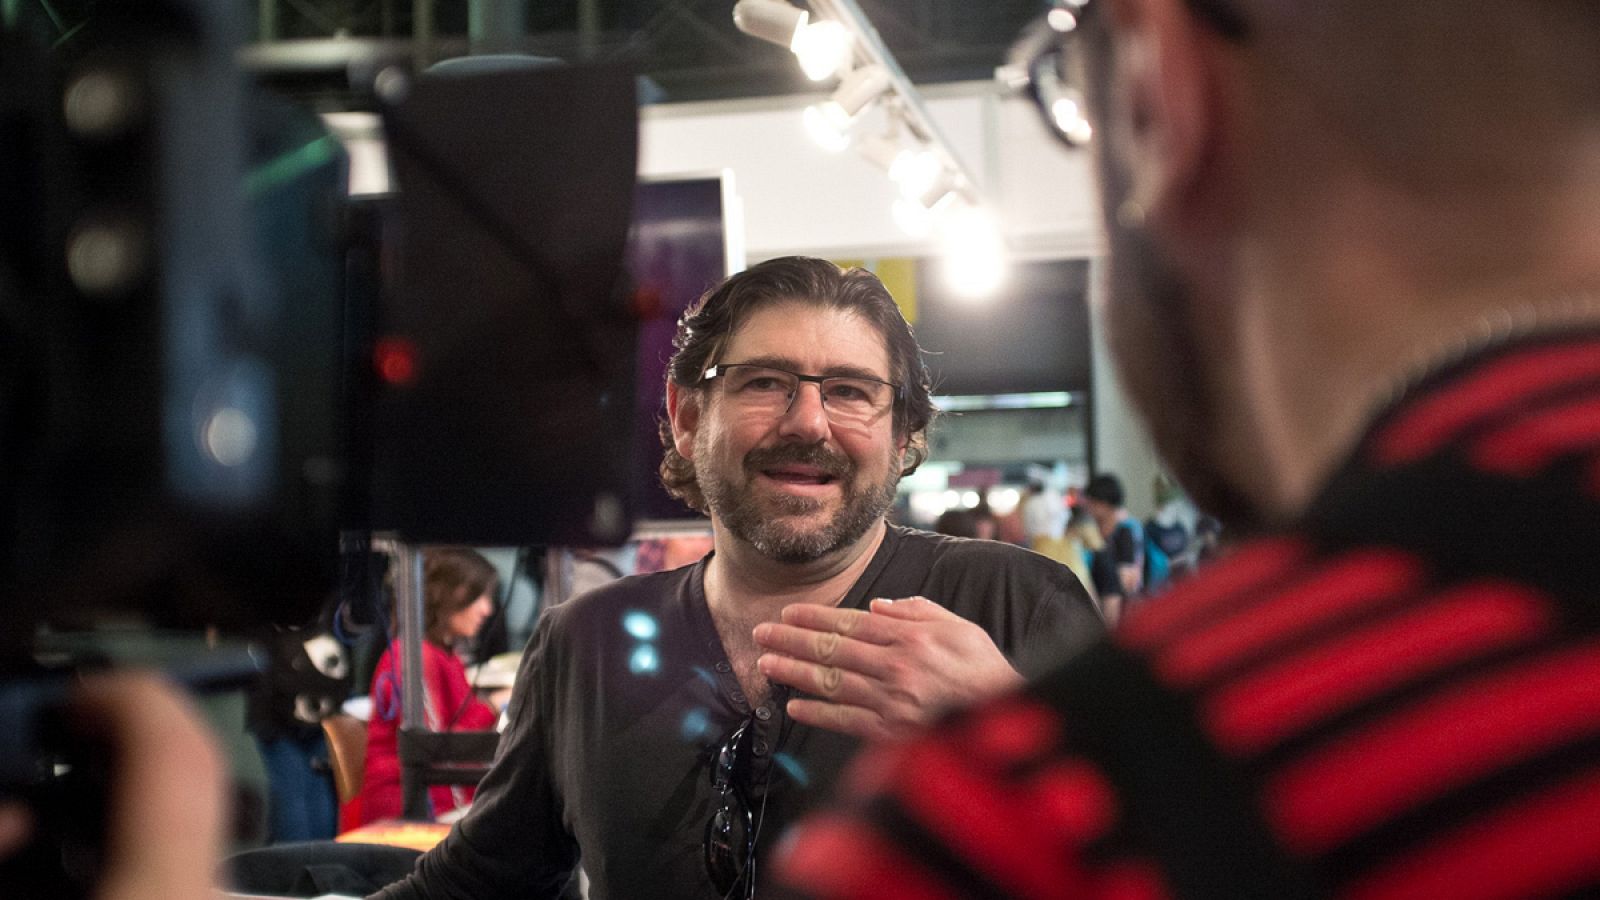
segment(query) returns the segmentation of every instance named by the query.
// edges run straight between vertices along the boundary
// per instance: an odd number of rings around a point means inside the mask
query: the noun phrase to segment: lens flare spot
[[[708,713],[705,709],[697,707],[688,711],[685,715],[681,727],[681,735],[686,742],[693,742],[698,741],[706,737],[710,729],[710,718]]]
[[[635,648],[630,658],[629,667],[632,673],[638,675],[655,675],[659,670],[659,656],[654,646],[650,644],[642,644]]]
[[[774,756],[774,761],[778,763],[795,783],[799,787],[803,788],[809,785],[809,776],[804,766],[799,763],[795,758],[787,753],[781,752]]]
[[[641,641],[649,641],[655,639],[659,632],[659,626],[657,620],[646,612],[636,610],[625,613],[622,622],[625,631],[634,638]]]

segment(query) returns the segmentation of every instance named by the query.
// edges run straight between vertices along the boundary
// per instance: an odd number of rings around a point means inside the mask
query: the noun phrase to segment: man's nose
[[[812,382],[800,382],[790,399],[788,407],[780,422],[780,435],[808,442],[813,442],[828,436],[830,426],[822,397],[821,386]]]

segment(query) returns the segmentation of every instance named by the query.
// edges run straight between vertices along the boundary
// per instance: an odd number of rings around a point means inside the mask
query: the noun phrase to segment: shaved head
[[[1267,78],[1282,79],[1285,88],[1313,102],[1339,136],[1365,149],[1374,168],[1424,188],[1489,175],[1498,183],[1538,173],[1525,164],[1508,171],[1503,164],[1511,156],[1526,161],[1550,148],[1547,136],[1554,131],[1600,127],[1600,2],[1581,0],[1227,0],[1251,28],[1249,43]]]
[[[1592,196],[1600,168],[1600,1],[1571,0],[1102,0],[1076,39],[1084,56],[1108,242],[1107,289],[1098,301],[1119,372],[1166,462],[1201,506],[1236,526],[1262,525],[1296,515],[1390,388],[1447,334],[1499,303],[1526,303],[1592,268],[1594,242],[1570,240],[1590,213],[1573,199]]]

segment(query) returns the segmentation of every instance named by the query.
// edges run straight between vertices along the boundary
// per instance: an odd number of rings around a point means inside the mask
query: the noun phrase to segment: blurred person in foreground
[[[870,754],[842,782],[841,805],[801,826],[779,866],[789,882],[811,897],[1439,898],[1600,896],[1600,451],[1600,5],[1589,0],[1406,0],[1094,0],[1053,11],[1056,25],[1081,24],[1049,41],[1056,73],[1087,93],[1110,251],[1104,310],[1117,362],[1165,457],[1196,504],[1259,537],[1130,617],[1116,635],[1019,693],[943,723],[932,736]]]
[[[433,732],[493,730],[498,714],[493,706],[476,697],[456,647],[475,638],[495,608],[499,577],[491,562],[476,551],[466,547],[434,547],[423,551],[423,710],[426,727]],[[403,809],[402,772],[399,745],[403,676],[401,643],[397,639],[385,650],[376,667],[371,686],[372,713],[368,722],[367,750],[361,790],[352,800],[351,821],[356,825],[401,816]],[[432,817],[444,817],[472,803],[474,788],[453,785],[433,785],[427,791]]]
[[[69,717],[76,734],[103,743],[110,753],[105,844],[99,879],[90,900],[217,900],[220,896],[214,885],[228,822],[225,761],[199,714],[177,690],[156,676],[131,671],[90,677],[74,691]],[[37,815],[24,804],[0,799],[0,863],[36,839]],[[0,885],[0,894],[9,897],[17,885]]]
[[[474,900],[553,897],[581,861],[592,898],[750,898],[766,883],[765,852],[796,814],[834,780],[863,738],[906,734],[951,709],[1011,690],[1102,633],[1098,613],[1068,569],[1015,546],[939,536],[887,523],[899,480],[922,463],[932,413],[928,375],[910,327],[877,276],[819,259],[788,257],[763,262],[711,289],[680,321],[667,377],[662,483],[711,519],[715,545],[709,556],[679,569],[620,579],[545,611],[519,672],[506,737],[470,811],[406,882],[388,888],[381,897]]]

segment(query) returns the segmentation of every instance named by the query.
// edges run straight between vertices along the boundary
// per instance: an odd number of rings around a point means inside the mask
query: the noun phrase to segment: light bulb
[[[856,121],[889,86],[889,75],[880,65],[858,68],[846,76],[827,101],[807,107],[804,116],[806,130],[818,144],[831,152],[840,152],[852,142],[851,130]]]
[[[796,31],[791,46],[805,75],[812,81],[824,80],[839,72],[849,63],[852,37],[842,24],[828,19],[801,25]]]
[[[1079,23],[1077,16],[1070,10],[1058,7],[1049,11],[1046,18],[1049,25],[1053,30],[1059,33],[1066,33],[1075,30]]]
[[[1004,280],[1006,272],[1006,253],[997,223],[991,216],[979,209],[964,206],[950,211],[942,223],[941,242],[943,246],[944,272],[948,285],[956,295],[974,299],[991,296]]]
[[[808,134],[820,147],[831,153],[838,153],[847,148],[851,142],[849,127],[851,119],[837,103],[832,100],[806,107],[803,116],[803,122]]]
[[[1059,131],[1075,143],[1079,145],[1088,143],[1092,136],[1092,128],[1085,114],[1082,104],[1076,96],[1065,95],[1055,99],[1050,106],[1051,115]]]
[[[942,172],[942,163],[937,154],[928,149],[916,150],[907,149],[901,152],[890,166],[889,175],[899,188],[902,196],[909,200],[920,202],[932,188]]]

